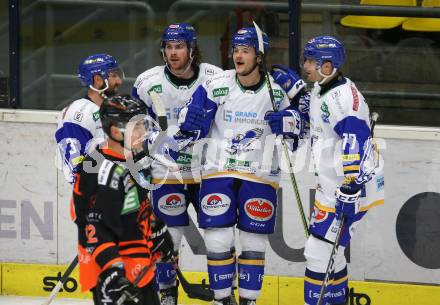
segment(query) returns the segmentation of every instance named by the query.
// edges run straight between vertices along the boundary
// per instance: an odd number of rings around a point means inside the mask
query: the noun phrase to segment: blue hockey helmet
[[[303,55],[305,59],[310,58],[317,60],[318,68],[322,66],[323,63],[327,62],[331,62],[335,69],[339,69],[343,64],[345,60],[345,51],[343,46],[341,42],[334,37],[330,36],[318,36],[308,41],[305,45]]]
[[[234,48],[239,45],[253,46],[257,53],[259,44],[258,43],[258,38],[256,30],[254,27],[248,27],[246,28],[242,28],[240,29],[233,35],[231,44],[232,48]],[[267,52],[269,48],[269,42],[267,34],[263,33],[262,32],[263,40],[264,54],[267,54]]]
[[[171,24],[164,30],[161,41],[161,46],[162,50],[165,46],[165,43],[169,41],[174,42],[181,41],[185,41],[188,45],[189,50],[194,47],[196,43],[197,39],[197,35],[194,27],[187,23],[174,23],[176,24]]]
[[[109,78],[109,73],[114,72],[118,74],[123,79],[123,74],[122,70],[119,66],[117,61],[110,55],[106,54],[95,54],[89,56],[82,60],[79,65],[78,72],[78,76],[83,86],[93,86],[93,79],[94,75],[100,75],[103,79],[105,81]]]

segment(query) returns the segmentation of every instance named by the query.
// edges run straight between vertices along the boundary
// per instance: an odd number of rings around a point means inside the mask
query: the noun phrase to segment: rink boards
[[[350,305],[367,305],[371,304],[378,305],[439,305],[439,287],[422,285],[352,281],[350,285]],[[1,265],[1,295],[33,296],[48,296],[67,266],[59,265],[21,264],[6,263]],[[262,293],[258,305],[271,305],[275,304],[282,305],[303,304],[303,286],[302,277],[265,276]],[[91,298],[90,293],[82,293],[79,288],[77,268],[76,268],[57,297],[66,298]],[[201,283],[202,279],[207,279],[207,274],[203,272],[183,272],[190,283]],[[211,303],[188,298],[182,290],[180,290],[179,299],[179,304],[192,305],[198,304],[202,305]]]
[[[362,305],[368,304],[362,297],[365,293],[375,304],[440,304],[440,262],[440,178],[440,128],[385,126],[378,125],[376,134],[381,143],[381,152],[385,160],[385,204],[371,210],[359,226],[349,250],[345,253],[349,262],[350,278],[353,282],[354,294]],[[47,289],[56,284],[57,272],[65,269],[56,264],[67,264],[76,253],[76,228],[69,218],[69,203],[71,186],[64,182],[63,174],[56,167],[56,145],[53,138],[58,112],[44,111],[17,111],[0,109],[0,204],[0,259],[2,274],[2,294],[41,295],[48,294]],[[278,203],[276,232],[270,236],[266,256],[264,291],[262,297],[267,300],[258,304],[302,304],[302,278],[305,266],[303,254],[305,239],[289,179],[285,175],[281,181],[280,198]],[[195,280],[206,273],[206,258],[202,231],[197,229],[195,215],[191,209],[191,225],[185,232],[180,261],[183,270],[191,271],[187,276]],[[309,158],[310,150],[295,156],[296,178],[307,215],[313,200],[314,178],[310,170]],[[80,296],[75,288],[73,292],[61,292],[69,295]],[[75,285],[71,280],[65,288],[72,290]],[[197,304],[188,302],[182,299],[185,304]]]

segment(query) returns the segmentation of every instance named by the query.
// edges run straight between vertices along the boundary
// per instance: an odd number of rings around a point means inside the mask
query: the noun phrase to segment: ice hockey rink
[[[8,296],[0,296],[0,305],[40,305],[44,304],[47,300],[47,298],[41,297],[28,297]],[[53,305],[93,305],[92,300],[70,299],[65,299],[61,298],[53,300],[50,304]]]

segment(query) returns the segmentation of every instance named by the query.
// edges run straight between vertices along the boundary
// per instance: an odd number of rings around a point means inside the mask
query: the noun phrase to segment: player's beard
[[[244,76],[245,77],[249,75],[258,67],[258,63],[256,61],[252,68],[242,71],[244,72],[239,73],[240,76]]]
[[[108,89],[104,91],[105,96],[110,97],[114,96],[114,94],[115,96],[117,92],[117,88],[108,88]]]

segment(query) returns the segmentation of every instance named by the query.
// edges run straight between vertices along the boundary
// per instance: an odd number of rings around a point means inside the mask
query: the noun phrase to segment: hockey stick
[[[189,298],[200,299],[198,300],[208,301],[212,301],[214,298],[214,292],[210,289],[208,285],[204,283],[200,284],[192,284],[187,281],[174,259],[172,259],[173,264],[174,262],[176,272],[181,284],[183,289]]]
[[[329,284],[329,280],[331,273],[333,273],[334,262],[339,246],[339,244],[343,229],[343,224],[345,219],[343,215],[339,221],[339,224],[335,240],[327,267],[324,279],[322,283],[318,300],[317,305],[321,305],[323,301],[325,292]],[[374,132],[374,128],[379,115],[374,111],[371,116],[371,135],[373,138]]]
[[[116,302],[117,305],[123,305],[124,303],[127,299],[134,302],[134,303],[138,303],[140,301],[139,300],[135,295],[134,297],[130,295],[127,291],[124,291],[120,297]],[[153,264],[150,263],[150,264],[141,269],[141,270],[133,282],[133,286],[137,287],[139,283],[149,271],[151,268]]]
[[[207,284],[192,284],[187,281],[180,269],[175,259],[173,257],[172,261],[181,284],[184,291],[190,298],[194,298],[206,301],[212,301],[214,298],[214,294]],[[152,99],[153,104],[155,108],[156,113],[158,117],[160,128],[163,133],[167,128],[167,116],[159,95],[154,91],[150,91],[149,93]]]
[[[299,191],[298,187],[294,173],[292,164],[289,155],[287,146],[284,139],[282,137],[281,142],[283,148],[283,152],[288,166],[289,175],[291,182],[295,195],[298,208],[306,237],[307,239],[309,236],[309,231],[307,221],[304,210]],[[261,30],[257,24],[253,22],[257,34],[258,40],[258,47],[257,54],[261,59],[261,65],[264,75],[269,92],[270,97],[273,109],[274,112],[278,111],[276,106],[271,84],[270,81],[265,62],[264,54],[263,35]]]
[[[166,133],[168,126],[166,111],[164,107],[160,98],[159,94],[152,90],[149,93],[157,116],[158,122],[160,129],[159,135],[157,137],[150,150],[153,152],[156,150],[156,146],[161,145],[160,137],[166,138]],[[178,169],[177,165],[167,160],[164,156],[159,154],[155,154],[152,158],[157,160],[165,165],[174,171],[177,171]]]
[[[77,265],[78,263],[78,256],[74,256],[76,257],[73,259],[64,273],[61,278],[56,285],[52,290],[48,298],[42,305],[49,305],[53,300],[65,283],[70,275]]]

